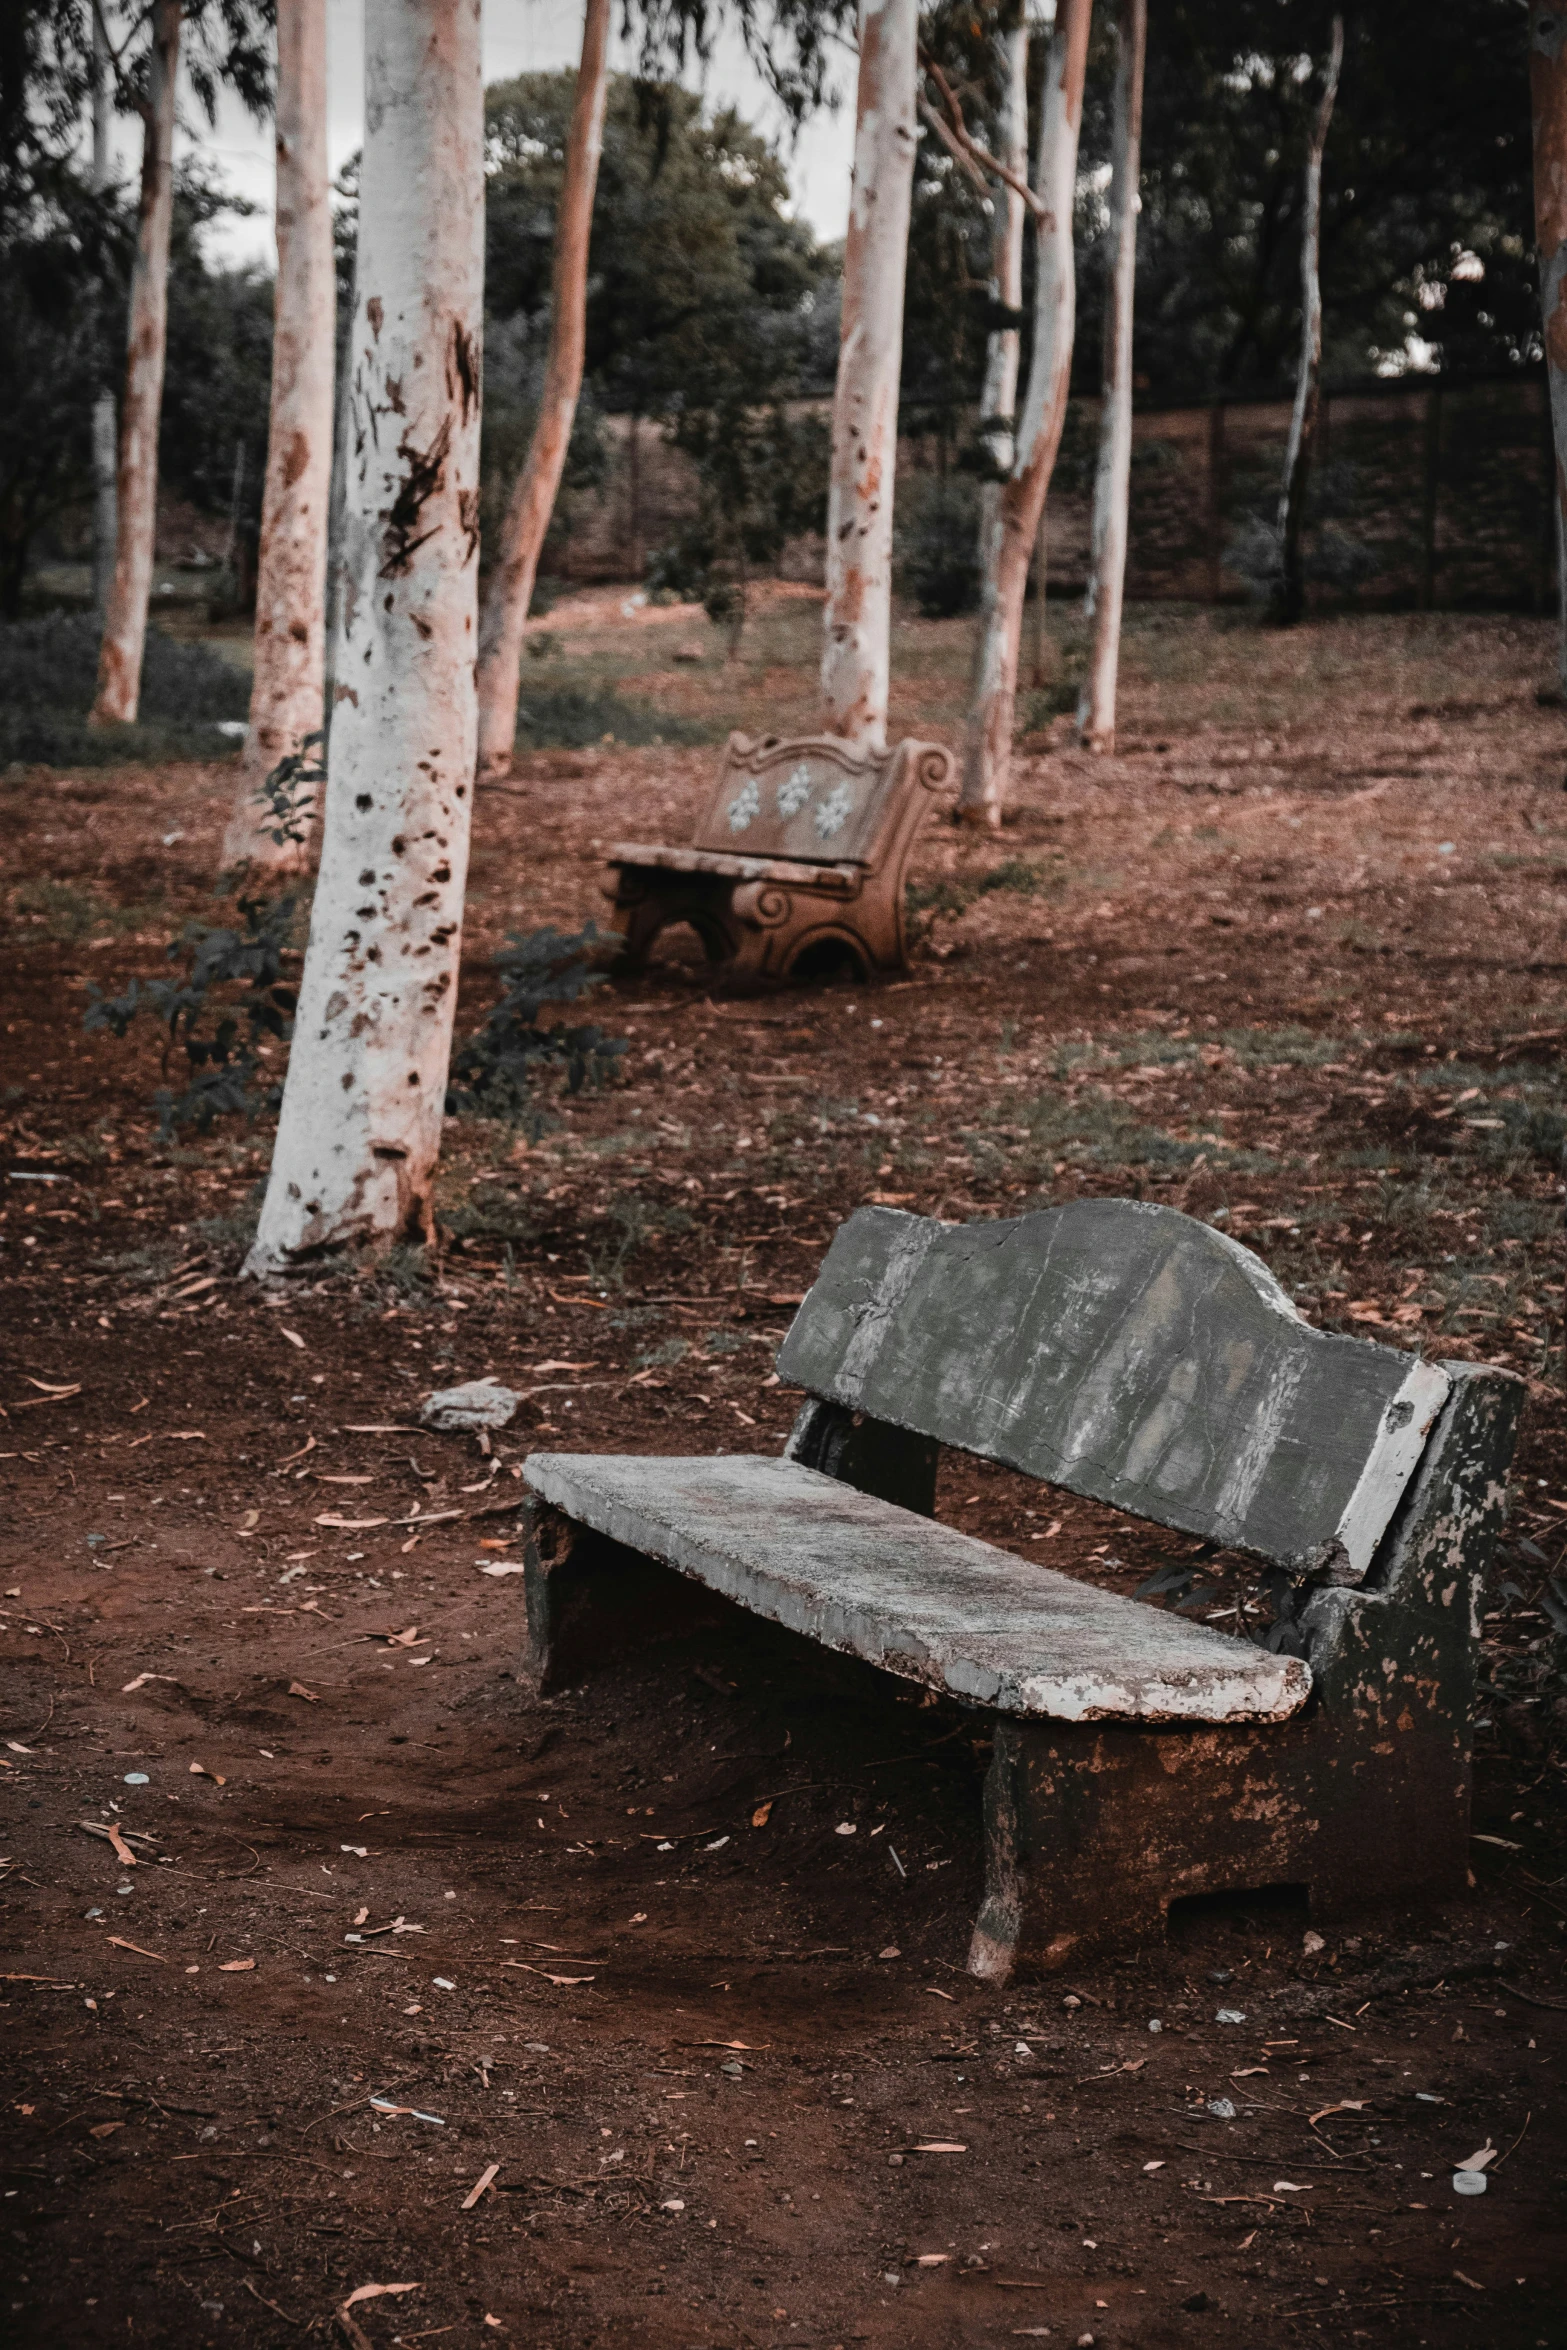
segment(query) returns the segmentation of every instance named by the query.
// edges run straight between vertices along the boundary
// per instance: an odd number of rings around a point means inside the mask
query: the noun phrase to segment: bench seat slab
[[[751,1611],[833,1649],[1008,1716],[1064,1721],[1229,1723],[1284,1720],[1302,1708],[1311,1688],[1310,1666],[1062,1575],[850,1487],[794,1461],[750,1456],[679,1458],[545,1453],[528,1456],[523,1472],[532,1491],[565,1518],[634,1553],[655,1559]],[[546,1625],[549,1612],[530,1595],[530,1623]]]

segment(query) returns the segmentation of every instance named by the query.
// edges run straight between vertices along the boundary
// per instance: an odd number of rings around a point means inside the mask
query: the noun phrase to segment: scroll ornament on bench
[[[1502,1514],[1522,1383],[1499,1369],[1426,1360],[1307,1326],[1262,1262],[1236,1242],[1167,1207],[1086,1200],[1023,1218],[953,1227],[882,1208],[860,1210],[841,1230],[779,1353],[778,1371],[808,1393],[784,1458],[531,1455],[527,1589],[531,1675],[541,1687],[581,1671],[613,1641],[636,1642],[680,1620],[679,1591],[702,1589],[837,1652],[974,1707],[994,1739],[985,1803],[986,1889],[969,1963],[989,1977],[1158,1932],[1171,1899],[1238,1888],[1301,1885],[1318,1913],[1465,1883],[1478,1590]],[[1054,1572],[933,1521],[936,1459],[944,1444],[1255,1559],[1276,1618],[1265,1640],[1238,1636]]]
[[[709,961],[740,984],[811,978],[847,965],[860,978],[907,968],[904,876],[915,836],[936,795],[953,782],[953,757],[941,747],[908,740],[884,751],[866,750],[831,736],[753,741],[739,732],[730,737],[714,796],[689,848],[615,843],[607,889],[628,968],[641,968],[663,929],[686,923],[697,933]]]

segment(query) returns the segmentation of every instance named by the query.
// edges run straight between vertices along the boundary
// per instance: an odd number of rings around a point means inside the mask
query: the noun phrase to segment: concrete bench
[[[909,740],[877,753],[829,736],[754,741],[736,732],[729,740],[713,799],[688,848],[616,842],[609,860],[613,924],[624,940],[622,968],[640,969],[663,929],[686,923],[697,933],[708,959],[741,985],[809,978],[847,964],[859,978],[906,968],[905,873],[914,838],[937,793],[952,782],[953,757],[940,747]]]
[[[808,1391],[783,1458],[532,1454],[526,1566],[530,1678],[542,1689],[579,1677],[612,1648],[641,1642],[678,1615],[679,1580],[974,1708],[994,1737],[984,1808],[986,1889],[969,1956],[974,1973],[997,1978],[1158,1934],[1172,1899],[1228,1891],[1303,1887],[1317,1916],[1383,1897],[1462,1889],[1468,1864],[1471,1714],[1480,1585],[1501,1517],[1523,1383],[1500,1369],[1431,1361],[1308,1327],[1257,1256],[1173,1208],[1088,1200],[1018,1219],[952,1227],[886,1208],[861,1209],[840,1231],[777,1357],[780,1375]],[[934,1474],[945,1444],[1254,1559],[1274,1617],[1264,1639],[1237,1636],[1057,1573],[934,1521]]]

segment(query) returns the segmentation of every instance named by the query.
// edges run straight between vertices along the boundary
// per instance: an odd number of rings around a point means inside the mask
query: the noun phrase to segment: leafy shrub
[[[592,922],[581,932],[567,935],[547,926],[526,935],[513,934],[493,962],[503,978],[503,992],[478,1033],[458,1047],[451,1060],[447,1112],[496,1118],[542,1132],[544,1121],[535,1101],[535,1079],[546,1070],[564,1072],[568,1093],[603,1082],[627,1049],[626,1039],[610,1039],[597,1025],[543,1026],[541,1016],[546,1004],[575,1004],[604,980],[593,959],[608,942]]]
[[[981,581],[979,546],[980,499],[977,484],[967,475],[955,474],[928,484],[897,534],[899,584],[925,618],[948,618],[976,610],[979,604]]]
[[[261,1093],[252,1090],[262,1062],[259,1047],[265,1037],[284,1043],[291,1031],[297,993],[283,978],[282,964],[292,938],[297,899],[240,898],[237,908],[241,926],[188,923],[167,950],[168,959],[185,965],[182,978],[144,982],[134,977],[119,997],[107,997],[92,983],[83,1028],[123,1037],[143,1011],[167,1029],[162,1071],[183,1052],[190,1080],[178,1097],[165,1085],[153,1097],[164,1137],[189,1124],[205,1134],[220,1114],[242,1113],[252,1117],[278,1100],[279,1086],[270,1079]]]

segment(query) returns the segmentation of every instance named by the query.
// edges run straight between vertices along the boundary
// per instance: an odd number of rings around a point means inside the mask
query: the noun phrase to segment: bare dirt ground
[[[1567,1036],[1567,742],[1543,627],[1447,617],[1323,624],[1284,638],[1171,611],[1133,615],[1120,755],[1094,762],[1055,744],[1042,711],[1000,840],[930,828],[916,858],[923,941],[906,982],[733,1002],[677,961],[598,1000],[604,1026],[631,1039],[622,1084],[571,1103],[532,1147],[496,1124],[450,1127],[440,1257],[317,1273],[274,1298],[235,1278],[267,1126],[164,1144],[148,1111],[156,1052],[81,1034],[85,986],[159,969],[162,945],[207,898],[230,778],[224,767],[5,776],[3,1596],[5,2340],[19,2344],[282,2345],[299,2339],[816,2350],[842,2345],[1542,2344],[1567,2343],[1562,2214],[1566,1693],[1550,1583],[1567,1541],[1562,1392],[1562,1045]],[[1285,1902],[1207,1911],[1122,1961],[996,1991],[961,1971],[979,1880],[976,1721],[732,1616],[540,1704],[522,1694],[514,1513],[527,1449],[776,1450],[795,1410],[771,1354],[838,1221],[869,1197],[961,1220],[1085,1193],[1167,1199],[1248,1239],[1320,1324],[1513,1366],[1532,1383],[1509,1538],[1489,1602],[1472,1898],[1458,1909],[1311,1923]],[[609,840],[684,837],[714,769],[707,749],[541,752],[479,806],[462,1027],[490,1000],[487,957],[506,932],[591,914]],[[779,725],[809,718],[813,603],[780,596],[727,669],[693,615],[557,617],[540,673],[698,719]],[[949,1456],[941,1514],[999,1543],[1129,1589],[1178,1542]],[[898,637],[898,723],[952,736],[966,656],[962,629],[909,623]],[[492,1454],[416,1426],[428,1389],[493,1371],[527,1397]],[[1455,2196],[1454,2165],[1494,2147],[1485,2197]]]

